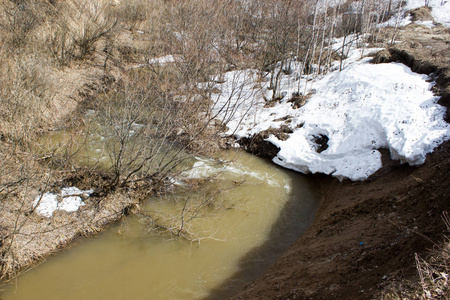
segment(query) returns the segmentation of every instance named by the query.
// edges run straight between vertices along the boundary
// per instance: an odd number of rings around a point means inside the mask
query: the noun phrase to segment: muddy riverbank
[[[442,241],[447,230],[441,218],[442,212],[450,209],[449,167],[450,143],[446,143],[429,156],[426,163],[419,167],[402,166],[385,156],[385,167],[366,182],[340,182],[332,178],[320,176],[323,195],[315,219],[307,231],[261,278],[247,286],[235,299],[371,299],[388,285],[404,279],[413,279],[418,276],[415,267],[414,253],[424,255]]]

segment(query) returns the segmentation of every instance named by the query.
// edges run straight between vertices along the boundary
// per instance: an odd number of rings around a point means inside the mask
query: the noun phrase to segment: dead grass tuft
[[[0,104],[0,131],[4,140],[15,143],[24,144],[33,140],[35,134],[47,128],[53,117],[50,109],[53,97],[55,97],[56,89],[53,82],[48,81],[49,68],[45,60],[40,59],[34,55],[24,55],[9,59],[5,57],[0,58],[1,65],[0,72],[2,80],[0,83],[0,96],[2,100]]]
[[[391,287],[385,290],[380,298],[386,300],[395,300],[412,299],[417,300],[440,299],[450,299],[450,240],[447,238],[445,242],[432,251],[429,257],[424,259],[415,253],[416,266],[418,274],[418,277],[416,281],[404,281],[396,284],[392,284]],[[443,219],[450,233],[450,219],[447,212],[443,212]]]
[[[409,11],[405,13],[411,15],[412,19],[414,22],[419,21],[428,21],[433,20],[433,18],[431,14],[431,9],[425,6],[424,6]]]

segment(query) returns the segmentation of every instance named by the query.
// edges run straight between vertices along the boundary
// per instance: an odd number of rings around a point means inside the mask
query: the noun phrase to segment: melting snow
[[[413,22],[412,21],[410,16],[405,16],[406,11],[421,7],[425,5],[425,0],[408,0],[401,10],[394,15],[391,19],[386,22],[379,25],[380,27],[390,26],[394,27],[397,23],[398,26],[405,26]],[[450,27],[450,2],[447,0],[429,0],[428,5],[431,9],[431,13],[436,23],[440,23],[446,27]],[[420,21],[416,24],[421,24],[431,28],[433,22],[420,22]]]
[[[148,61],[148,64],[162,64],[173,63],[177,61],[177,59],[181,59],[179,58],[181,57],[172,55],[168,55],[163,57],[154,58]]]
[[[268,82],[264,78],[260,78],[255,70],[229,72],[224,76],[225,82],[216,86],[221,92],[215,95],[216,110],[221,120],[229,121],[227,135],[233,135],[238,138],[247,137],[270,128],[278,128],[282,125],[288,125],[293,131],[287,140],[283,141],[272,135],[267,139],[281,149],[273,161],[281,166],[305,173],[319,173],[332,174],[340,179],[363,180],[382,167],[380,148],[389,149],[392,158],[414,165],[422,164],[427,154],[444,141],[450,139],[450,125],[443,120],[445,108],[437,104],[438,99],[430,90],[431,86],[427,76],[413,73],[407,66],[397,63],[371,65],[368,58],[356,60],[359,50],[352,48],[349,55],[350,59],[342,72],[333,72],[314,81],[302,79],[300,86],[295,75],[284,76],[280,84],[280,94],[286,96],[273,107],[265,107],[264,95],[269,97]],[[296,109],[287,101],[296,89],[306,93],[316,91],[303,107]],[[326,149],[318,154],[316,140],[321,135],[328,138]]]
[[[316,84],[318,91],[305,106],[293,113],[294,117],[291,125],[304,124],[285,141],[281,141],[273,136],[268,139],[281,149],[274,162],[285,167],[303,172],[319,172],[333,175],[341,179],[345,177],[354,180],[365,179],[381,167],[381,154],[375,149],[384,148],[390,149],[391,157],[413,165],[422,164],[425,160],[425,156],[443,141],[450,138],[450,126],[442,120],[446,109],[436,104],[437,99],[432,93],[426,76],[413,73],[408,67],[397,63],[374,65],[364,60],[360,63],[351,65],[341,72],[334,72]],[[314,138],[320,135],[328,136],[328,148],[321,153],[317,153]]]
[[[80,207],[86,205],[82,200],[81,195],[88,196],[94,191],[92,190],[81,190],[75,187],[67,187],[62,189],[58,195],[48,192],[38,196],[35,199],[33,205],[35,207],[35,211],[39,214],[46,217],[51,217],[54,211],[59,210],[63,210],[67,212],[72,212],[77,211]]]

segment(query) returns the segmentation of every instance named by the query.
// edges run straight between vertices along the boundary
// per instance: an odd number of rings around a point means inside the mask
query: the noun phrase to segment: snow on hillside
[[[434,19],[436,23],[444,25],[446,27],[450,27],[450,2],[447,0],[427,0],[429,1],[419,0],[408,0],[398,13],[394,15],[391,19],[384,23],[379,26],[405,26],[412,23],[411,17],[404,14],[410,10],[424,6],[427,1],[428,3],[428,7],[431,8],[431,14]],[[433,26],[433,22],[421,21],[415,23],[422,24],[428,26]]]
[[[427,0],[429,1],[419,0],[407,0],[403,10],[406,11],[420,7],[424,6],[427,1],[428,5],[431,9],[431,13],[435,21],[447,27],[450,27],[450,2],[447,0]]]
[[[443,120],[445,109],[437,104],[437,99],[430,90],[431,86],[427,76],[414,73],[405,65],[394,63],[373,65],[368,58],[347,62],[346,68],[340,72],[333,72],[314,81],[303,79],[299,87],[294,75],[284,76],[281,83],[280,94],[285,97],[273,107],[265,107],[264,95],[269,96],[268,81],[258,76],[258,72],[253,70],[229,72],[225,74],[225,82],[216,86],[222,92],[212,99],[216,102],[216,111],[223,120],[228,122],[228,134],[238,138],[251,136],[259,132],[284,125],[294,130],[288,139],[283,141],[272,135],[267,140],[281,149],[273,161],[281,166],[305,173],[319,173],[332,174],[340,179],[363,180],[382,167],[380,148],[389,149],[392,158],[414,165],[421,164],[425,161],[425,156],[445,140],[450,139],[450,125]],[[293,92],[299,90],[305,93],[315,91],[305,105],[296,109],[288,101]],[[321,148],[316,141],[325,138],[326,149]],[[360,51],[353,48],[349,57],[356,58]]]

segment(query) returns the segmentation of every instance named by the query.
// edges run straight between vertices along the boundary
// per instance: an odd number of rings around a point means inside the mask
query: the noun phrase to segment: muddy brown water
[[[229,151],[222,153],[220,161],[198,158],[194,161],[193,170],[181,174],[184,179],[211,176],[215,179],[209,181],[198,190],[186,192],[181,184],[175,184],[176,193],[160,198],[150,198],[143,208],[166,227],[179,226],[183,220],[183,228],[194,241],[170,236],[163,231],[151,230],[146,220],[136,216],[130,216],[110,227],[97,237],[83,240],[47,260],[8,285],[0,297],[4,300],[33,299],[188,299],[220,299],[231,295],[260,274],[303,233],[312,219],[316,207],[317,191],[314,183],[307,177],[276,167],[268,161],[257,158],[241,151]]]

